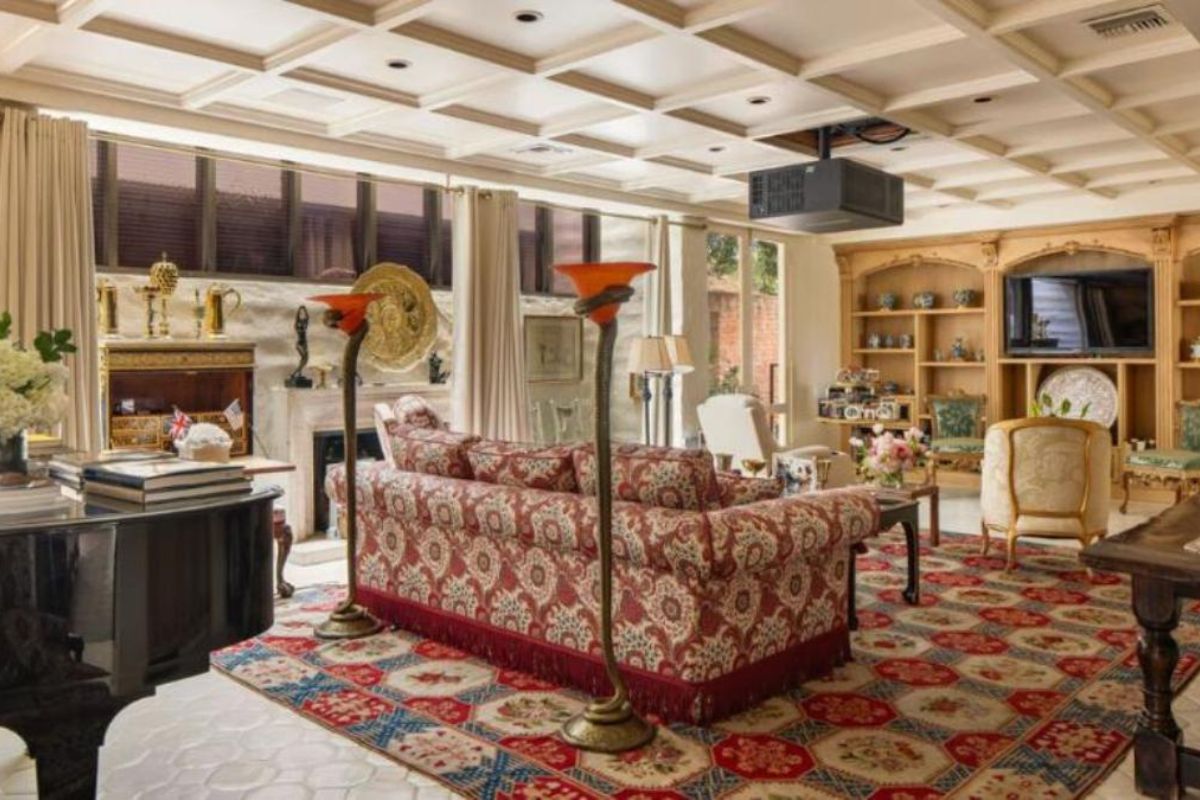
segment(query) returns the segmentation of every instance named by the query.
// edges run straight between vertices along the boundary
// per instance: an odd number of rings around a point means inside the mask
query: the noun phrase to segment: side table
[[[907,586],[901,593],[907,603],[917,605],[920,599],[919,582],[919,553],[920,549],[919,528],[919,507],[917,499],[902,500],[885,497],[881,491],[879,498],[881,516],[880,531],[888,530],[898,524],[902,526],[905,536],[907,556]],[[853,631],[858,629],[856,606],[857,573],[856,566],[857,555],[867,551],[865,544],[861,542],[852,547],[848,573],[848,628]]]
[[[940,498],[939,488],[936,483],[924,483],[920,484],[908,484],[895,488],[881,488],[877,490],[877,495],[881,501],[888,500],[895,502],[902,501],[917,501],[922,498],[928,498],[930,505],[930,526],[929,535],[930,545],[935,547],[940,544],[940,516],[939,512]]]
[[[286,520],[286,513],[283,507],[275,507],[273,511],[273,536],[277,550],[275,574],[277,592],[282,599],[290,598],[294,593],[294,586],[285,580],[283,576],[284,567],[294,542],[293,530]],[[245,456],[231,459],[231,463],[240,464],[244,469],[246,475],[253,478],[267,475],[294,472],[297,467],[292,463],[255,456]]]

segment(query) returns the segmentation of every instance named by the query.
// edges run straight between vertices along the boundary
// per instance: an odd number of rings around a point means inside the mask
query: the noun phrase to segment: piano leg
[[[290,598],[294,593],[294,587],[284,579],[284,567],[294,541],[293,529],[286,522],[284,509],[276,508],[273,512],[273,534],[277,549],[275,573],[277,592],[281,598]]]

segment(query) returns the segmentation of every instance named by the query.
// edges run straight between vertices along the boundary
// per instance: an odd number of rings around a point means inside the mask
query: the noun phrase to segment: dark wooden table
[[[1130,530],[1098,541],[1082,551],[1081,561],[1093,569],[1132,575],[1132,607],[1142,631],[1138,645],[1138,658],[1143,674],[1144,707],[1135,738],[1135,786],[1141,795],[1157,798],[1180,798],[1188,787],[1200,787],[1200,750],[1185,747],[1173,713],[1171,681],[1180,653],[1172,634],[1179,621],[1182,599],[1200,597],[1200,498],[1193,498]]]
[[[901,595],[910,605],[918,604],[920,598],[919,583],[919,504],[916,498],[906,500],[892,499],[880,495],[878,499],[881,509],[880,531],[888,531],[896,525],[901,525],[904,531],[907,554],[907,584]],[[848,623],[850,630],[858,630],[858,623],[856,609],[856,585],[857,581],[856,556],[866,551],[866,543],[860,543],[851,553],[848,572],[848,602],[849,606]]]

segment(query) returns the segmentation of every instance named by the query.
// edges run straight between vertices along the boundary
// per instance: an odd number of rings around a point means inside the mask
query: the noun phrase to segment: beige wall
[[[815,237],[795,236],[784,239],[783,283],[785,340],[788,344],[790,404],[793,414],[789,444],[796,446],[820,443],[836,446],[838,439],[836,430],[816,420],[816,401],[838,369],[840,348],[839,277],[833,248]]]

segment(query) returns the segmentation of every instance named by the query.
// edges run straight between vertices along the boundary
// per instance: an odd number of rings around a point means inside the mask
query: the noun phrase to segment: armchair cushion
[[[930,449],[935,453],[958,454],[982,454],[984,450],[984,439],[965,437],[949,437],[930,440]]]
[[[1154,449],[1142,451],[1129,452],[1126,457],[1126,465],[1166,469],[1187,470],[1200,470],[1200,452],[1188,450],[1163,450]]]
[[[612,454],[612,474],[614,499],[667,508],[701,511],[719,504],[719,493],[711,456],[707,451],[625,444],[614,446]],[[585,445],[574,450],[574,466],[580,494],[596,496],[596,460],[593,446]]]
[[[563,492],[576,492],[578,488],[572,456],[574,448],[570,446],[540,446],[489,440],[483,440],[468,446],[467,454],[475,479],[483,482],[518,487]]]
[[[979,426],[982,413],[982,408],[978,399],[973,397],[941,397],[930,400],[930,409],[934,421],[933,429],[939,438],[968,438],[977,437],[980,432]]]
[[[467,454],[468,446],[478,441],[480,437],[470,434],[456,433],[438,429],[407,426],[390,419],[385,425],[389,451],[395,468],[404,471],[458,478],[470,479],[473,474]]]

